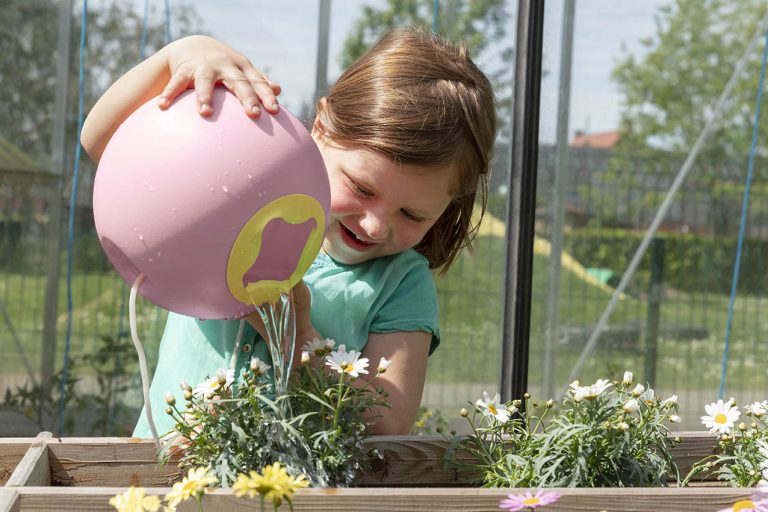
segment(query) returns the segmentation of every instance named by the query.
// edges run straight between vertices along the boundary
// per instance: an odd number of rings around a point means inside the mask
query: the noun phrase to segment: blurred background
[[[677,393],[685,428],[698,430],[704,404],[717,399],[719,386],[741,403],[768,398],[767,294],[768,202],[765,124],[759,126],[747,216],[741,216],[752,136],[766,3],[758,0],[552,0],[545,7],[536,206],[528,388],[535,398],[559,397],[571,380],[619,379],[626,369],[665,397]],[[309,125],[316,101],[341,72],[389,27],[417,23],[468,44],[476,61],[494,82],[500,121],[487,214],[475,244],[438,283],[443,344],[430,360],[418,432],[431,432],[438,423],[454,422],[460,408],[500,386],[515,46],[517,0],[165,0],[4,0],[0,19],[0,237],[0,436],[33,435],[42,428],[60,435],[129,436],[142,404],[136,356],[128,330],[128,287],[111,268],[96,237],[91,208],[94,167],[84,154],[76,155],[78,120],[113,80],[166,43],[189,34],[207,33],[235,47],[282,86],[281,103]],[[138,304],[139,330],[152,370],[167,313],[140,298]],[[642,254],[635,255],[681,169],[688,173]],[[731,300],[739,230],[742,224],[741,276]],[[642,257],[621,293],[615,292],[632,259]],[[714,123],[702,145],[693,151],[710,120]],[[732,328],[726,337],[729,306],[733,312]],[[733,88],[718,103],[730,79]],[[603,316],[601,334],[592,336]]]

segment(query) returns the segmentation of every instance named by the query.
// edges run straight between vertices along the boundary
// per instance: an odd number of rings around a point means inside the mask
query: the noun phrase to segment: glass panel
[[[756,3],[720,2],[712,13],[682,2],[641,1],[621,3],[593,0],[576,2],[573,41],[563,38],[564,2],[548,2],[544,46],[538,192],[530,368],[530,384],[535,393],[558,397],[574,378],[588,384],[599,378],[620,379],[624,370],[633,370],[637,382],[649,381],[661,397],[678,394],[684,428],[698,428],[704,404],[717,399],[729,301],[762,45],[750,53],[747,66],[719,112],[714,108],[763,13]],[[764,171],[757,167],[751,197],[725,384],[725,397],[734,396],[741,404],[764,399],[766,372],[758,366],[764,358],[766,325],[760,320],[766,305],[764,253]],[[687,158],[691,158],[690,171],[649,243],[622,294],[616,290]],[[696,142],[713,115],[718,125],[696,155]],[[570,87],[561,75],[563,51],[572,58]],[[601,336],[592,336],[599,319],[608,318]],[[560,117],[557,110],[569,96],[571,105]],[[611,314],[606,313],[613,296],[615,305]]]
[[[0,396],[8,396],[2,407],[14,411],[14,423],[0,419],[0,435],[34,435],[39,428],[58,432],[59,383],[64,364],[68,314],[67,281],[72,283],[72,333],[68,380],[74,393],[66,408],[64,435],[130,435],[142,402],[136,356],[128,334],[128,286],[114,273],[97,239],[90,207],[95,168],[83,153],[79,163],[79,184],[72,241],[73,253],[71,273],[67,264],[69,200],[77,142],[78,67],[81,14],[76,6],[71,18],[69,74],[67,80],[58,80],[56,65],[62,55],[57,47],[59,4],[10,0],[0,16],[7,33],[0,40],[13,44],[3,60],[0,78],[9,99],[0,105],[0,302]],[[449,36],[459,30],[476,32],[470,45],[477,64],[492,77],[499,101],[498,115],[501,129],[490,190],[489,213],[476,241],[476,254],[464,253],[445,278],[437,278],[442,332],[442,346],[430,360],[423,405],[448,410],[451,415],[486,390],[498,389],[507,180],[509,167],[509,129],[515,0],[497,4],[499,16],[488,16],[457,27],[456,9],[467,8],[464,2],[442,1],[436,18],[432,2],[416,2],[421,20]],[[167,19],[164,2],[150,2],[144,32],[144,1],[101,0],[89,3],[83,92],[86,112],[116,78],[169,41],[188,34],[207,33],[236,48],[282,86],[281,104],[309,124],[316,100],[319,2],[302,0],[231,2],[190,1],[173,3]],[[389,1],[348,2],[331,2],[327,81],[334,82],[344,67],[345,44],[368,9],[389,9]],[[167,313],[139,298],[139,330],[152,372]],[[58,341],[54,349],[43,342],[48,277],[58,283],[51,310]],[[56,92],[64,87],[68,96],[67,116],[56,114]],[[63,121],[64,142],[56,149],[52,136],[58,121]],[[58,150],[65,151],[63,171],[50,162]],[[46,374],[41,361],[54,361]]]

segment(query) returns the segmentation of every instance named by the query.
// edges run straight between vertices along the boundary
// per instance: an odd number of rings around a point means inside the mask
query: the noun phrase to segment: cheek
[[[397,244],[404,248],[411,248],[418,244],[425,236],[431,226],[425,226],[420,224],[404,223],[398,228]]]

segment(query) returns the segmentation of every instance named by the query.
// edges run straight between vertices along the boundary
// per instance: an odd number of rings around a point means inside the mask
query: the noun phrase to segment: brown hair
[[[457,173],[457,184],[451,203],[415,249],[427,258],[431,268],[441,268],[445,272],[464,247],[469,247],[485,211],[490,163],[496,128],[493,90],[487,78],[471,60],[465,47],[450,43],[433,33],[414,28],[399,28],[387,32],[377,43],[346,70],[330,90],[325,102],[320,102],[317,107],[319,124],[325,135],[336,141],[361,145],[402,163],[431,167],[450,165]],[[472,212],[479,192],[480,217],[472,224]]]

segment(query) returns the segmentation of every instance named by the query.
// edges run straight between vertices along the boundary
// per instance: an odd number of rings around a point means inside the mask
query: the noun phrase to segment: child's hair
[[[458,180],[451,203],[415,249],[427,258],[431,268],[441,268],[445,272],[463,248],[469,246],[479,226],[479,220],[485,212],[490,164],[496,129],[496,121],[493,90],[488,79],[471,60],[465,47],[450,43],[433,33],[414,28],[399,28],[387,32],[377,43],[346,70],[330,90],[325,102],[321,101],[317,107],[319,124],[325,135],[338,142],[359,144],[401,163],[432,167],[450,165],[457,173]],[[480,216],[472,224],[472,212],[479,192]]]

